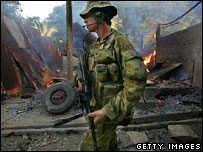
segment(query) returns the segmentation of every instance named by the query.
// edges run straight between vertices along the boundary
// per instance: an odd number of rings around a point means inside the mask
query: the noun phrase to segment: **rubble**
[[[168,125],[168,131],[170,135],[170,137],[180,141],[183,143],[187,143],[194,142],[198,137],[194,131],[193,131],[189,125]]]
[[[72,150],[79,151],[80,143],[88,127],[87,123],[83,117],[61,126],[57,128],[53,128],[53,125],[57,120],[69,117],[79,113],[78,107],[74,106],[67,112],[62,115],[54,115],[46,112],[40,102],[41,92],[40,90],[29,99],[31,100],[19,98],[18,101],[5,101],[2,105],[2,116],[1,125],[2,129],[1,134],[1,150],[5,150],[14,151],[18,150],[37,151],[48,151],[46,150],[63,151]],[[145,96],[146,101],[142,100],[139,103],[136,108],[132,123],[126,127],[120,125],[117,130],[120,149],[123,151],[137,151],[141,150],[137,143],[148,144],[150,143],[163,144],[160,150],[158,145],[156,145],[155,151],[168,150],[169,143],[183,143],[184,138],[172,131],[171,126],[179,125],[190,126],[188,128],[198,136],[192,139],[193,134],[188,134],[188,139],[190,139],[197,144],[202,142],[202,134],[200,130],[202,130],[202,107],[198,104],[182,104],[181,99],[187,98],[191,94],[179,95],[180,94],[165,96],[159,96],[160,92],[159,92],[154,96]],[[30,107],[27,105],[33,105],[32,110],[17,114],[17,117],[13,117],[12,110],[14,110],[18,107],[11,105],[17,105],[23,109],[23,107]],[[195,98],[201,99],[201,94],[198,89],[190,89],[193,93],[200,96]],[[160,97],[161,103],[159,103],[156,97]],[[148,85],[146,89],[147,92]]]
[[[174,71],[182,66],[182,62],[180,60],[177,64],[172,64],[167,68],[160,69],[162,64],[157,67],[158,71],[154,71],[154,73],[149,74],[146,88],[143,97],[136,106],[131,124],[127,126],[118,126],[117,130],[119,146],[122,151],[131,151],[148,150],[152,151],[179,150],[183,147],[185,148],[181,150],[202,150],[202,89],[199,87],[194,87],[191,79],[175,79],[175,77],[171,77]],[[79,108],[75,105],[65,113],[60,115],[55,115],[47,112],[44,108],[41,102],[41,96],[44,91],[41,87],[33,94],[31,98],[15,98],[1,102],[1,150],[4,151],[60,151],[79,151],[81,141],[84,136],[88,128],[88,122],[82,117],[55,128],[53,126],[56,122],[75,115],[81,112]],[[20,63],[20,53],[12,53],[15,55],[14,59]],[[5,99],[6,94],[2,94]],[[165,61],[160,63],[165,63]]]

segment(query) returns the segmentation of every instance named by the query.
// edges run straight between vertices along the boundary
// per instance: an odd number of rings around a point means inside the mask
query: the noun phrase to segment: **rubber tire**
[[[71,106],[74,101],[75,97],[75,92],[73,88],[71,86],[64,82],[58,82],[47,88],[42,96],[42,101],[45,108],[48,112],[55,114],[62,114],[66,112]],[[56,91],[58,90],[63,90],[67,95],[67,97],[63,103],[58,105],[53,104],[50,99],[51,99],[51,95]]]

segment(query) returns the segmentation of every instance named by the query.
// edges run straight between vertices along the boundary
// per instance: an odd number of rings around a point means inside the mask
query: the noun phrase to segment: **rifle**
[[[81,76],[80,81],[82,85],[82,90],[83,91],[79,92],[78,100],[80,104],[81,103],[83,107],[84,107],[87,114],[90,113],[91,113],[90,104],[91,97],[90,96],[90,92],[87,79],[87,74],[85,70],[85,59],[84,50],[82,49],[78,49],[79,68],[81,73]],[[94,150],[97,151],[97,146],[95,130],[94,121],[92,117],[90,117],[89,120],[89,126],[91,130],[93,142]]]
[[[77,93],[77,99],[79,106],[80,104],[83,112],[83,107],[88,115],[88,113],[91,113],[90,104],[90,98],[91,100],[90,93],[87,78],[87,74],[85,70],[85,61],[84,50],[80,49],[78,51],[78,55],[79,67],[81,74],[81,78],[78,80],[81,82],[82,86],[82,91],[76,91]],[[96,136],[95,131],[94,121],[92,117],[90,117],[89,120],[89,126],[91,130],[93,142],[94,150],[95,151],[99,150],[97,148]],[[58,126],[76,119],[84,115],[82,114],[84,113],[80,113],[76,115],[75,116],[64,119],[61,120],[53,125],[54,127],[58,127]]]

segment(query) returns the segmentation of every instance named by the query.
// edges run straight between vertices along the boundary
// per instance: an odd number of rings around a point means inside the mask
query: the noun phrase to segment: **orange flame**
[[[48,47],[49,51],[51,48],[51,46],[49,44]]]
[[[146,57],[144,57],[144,64],[146,65],[151,62],[151,58],[156,55],[156,51],[153,52]]]
[[[155,57],[156,53],[156,51],[154,51],[146,57],[144,57],[144,63],[146,67],[147,65],[147,64],[152,62],[152,65],[155,66],[155,58],[152,57]],[[149,69],[147,69],[147,72],[149,72]]]
[[[156,32],[154,32],[154,36],[155,46],[156,49]]]
[[[147,68],[147,64],[149,63],[152,63],[153,68],[155,65],[155,60],[156,50],[153,51],[153,52],[146,57],[144,57],[144,63]],[[154,36],[153,34],[155,43],[155,49],[156,47],[156,32],[154,32]],[[150,72],[149,69],[146,69],[147,72]]]
[[[47,88],[51,86],[52,84],[53,86],[53,80],[49,81],[47,84]]]
[[[158,103],[161,104],[162,104],[162,102],[159,98],[158,100]]]
[[[156,42],[156,32],[154,32],[154,39]]]

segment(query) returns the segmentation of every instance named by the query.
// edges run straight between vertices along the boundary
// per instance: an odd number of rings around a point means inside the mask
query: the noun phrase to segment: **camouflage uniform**
[[[120,34],[115,30],[112,30],[110,34],[104,39],[100,42],[98,38],[91,47],[90,50],[86,55],[88,71],[90,79],[89,84],[90,84],[91,94],[92,99],[90,103],[93,111],[101,109],[108,116],[96,127],[96,134],[97,142],[99,150],[118,150],[116,132],[116,128],[120,121],[133,109],[140,99],[143,94],[147,79],[145,67],[143,61],[141,57],[134,49],[131,43],[125,37]],[[93,150],[92,137],[91,132],[92,131],[88,130],[87,134],[81,146],[81,150]]]
[[[147,77],[146,70],[142,59],[138,52],[136,52],[129,40],[115,30],[112,29],[110,34],[103,39],[101,42],[99,38],[91,45],[89,52],[86,55],[86,61],[87,69],[89,77],[89,83],[91,94],[91,99],[90,104],[93,110],[91,111],[102,110],[107,116],[102,122],[98,124],[96,130],[95,128],[98,149],[101,151],[114,150],[119,150],[117,143],[116,129],[118,125],[129,112],[133,113],[135,105],[139,102],[140,98],[143,94],[146,83]],[[91,130],[89,129],[80,147],[82,151],[94,151],[93,146]]]

